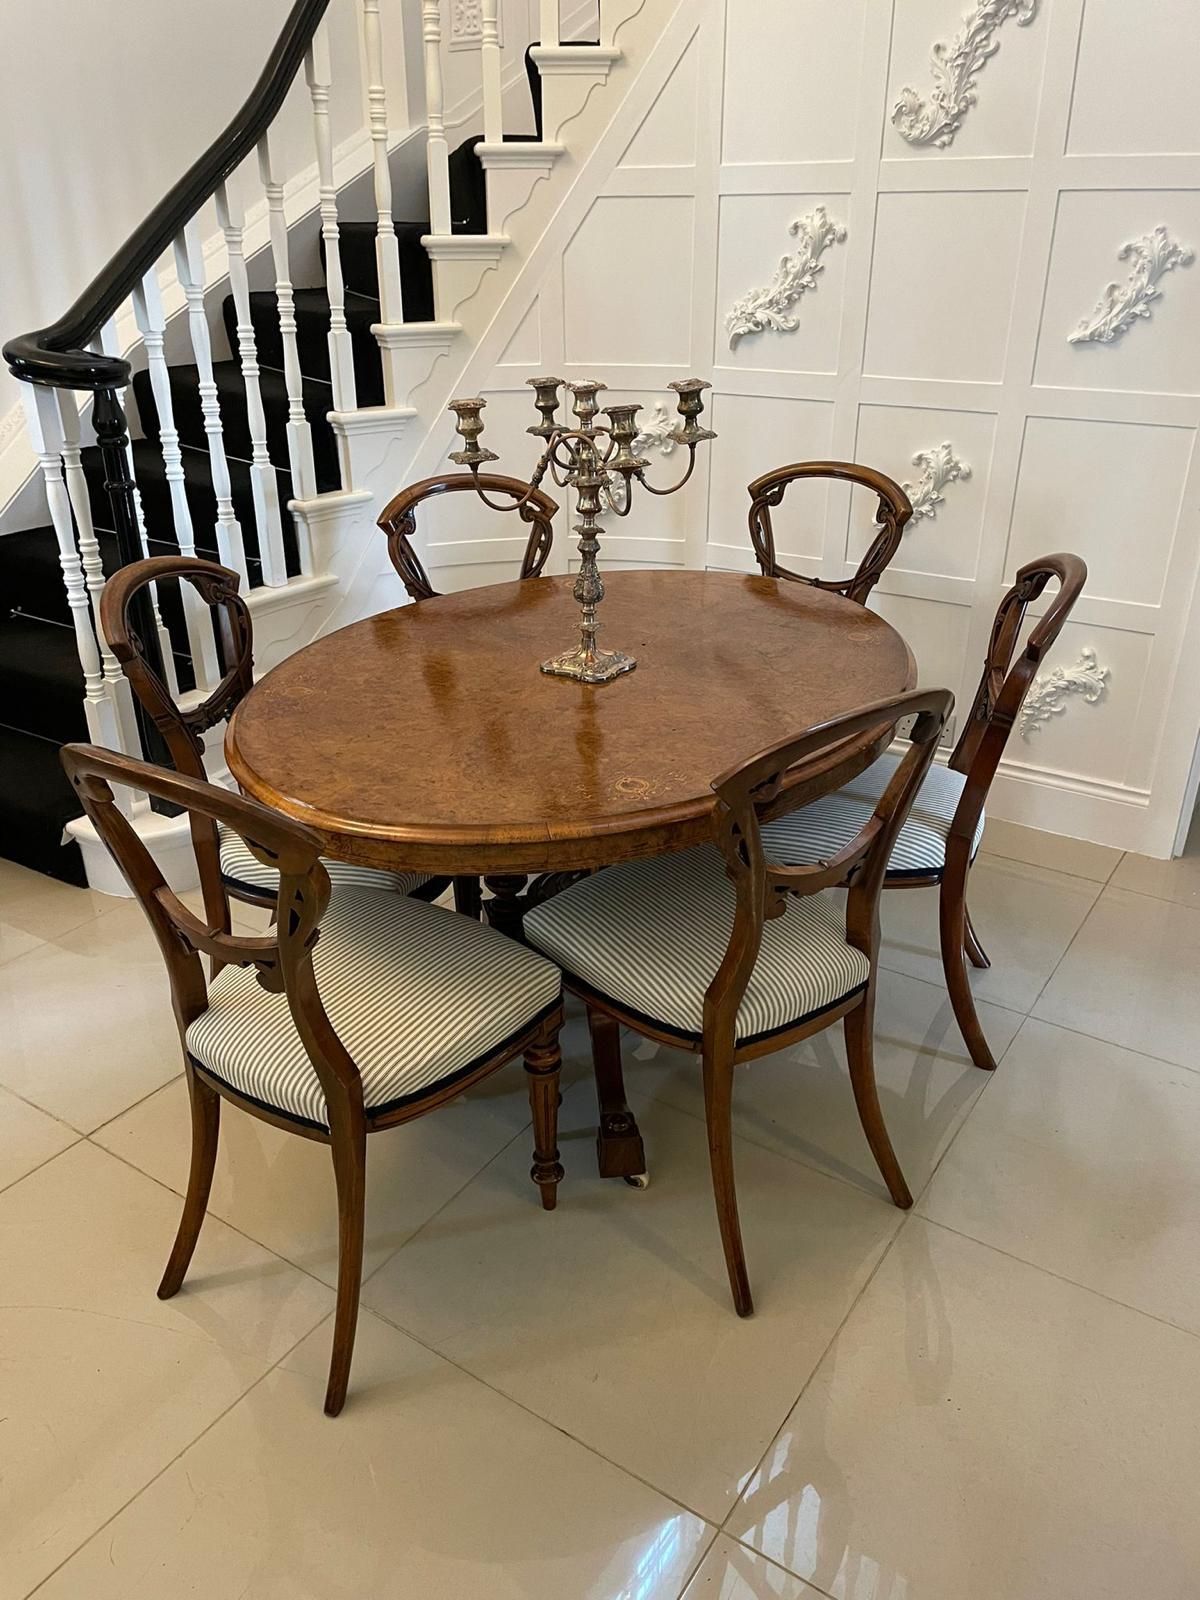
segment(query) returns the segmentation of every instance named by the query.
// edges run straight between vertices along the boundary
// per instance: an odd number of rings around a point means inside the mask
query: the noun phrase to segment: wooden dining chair
[[[1075,554],[1053,554],[1030,562],[1020,570],[996,612],[979,687],[947,766],[931,766],[894,846],[884,881],[884,888],[939,887],[941,956],[951,1003],[973,1063],[990,1071],[996,1064],[979,1020],[967,973],[967,960],[979,969],[991,965],[972,924],[967,905],[967,877],[983,836],[987,795],[1012,728],[1040,663],[1059,635],[1086,582],[1086,564]],[[780,861],[794,865],[819,861],[837,852],[856,832],[892,778],[900,758],[888,752],[841,790],[764,827],[765,847]],[[1059,590],[1014,660],[1027,609],[1055,579]]]
[[[362,1265],[367,1134],[413,1120],[445,1103],[523,1052],[534,1127],[533,1177],[545,1208],[553,1210],[562,1170],[556,1146],[562,1012],[560,975],[552,963],[488,927],[413,898],[349,888],[332,897],[317,834],[277,812],[213,785],[94,746],[64,746],[62,762],[84,809],[146,913],[166,962],[191,1103],[191,1163],[182,1219],[158,1294],[169,1299],[182,1285],[203,1222],[215,1165],[222,1099],[276,1127],[330,1145],[339,1212],[339,1260],[334,1335],[325,1411],[337,1415],[345,1399],[355,1335]],[[278,918],[266,936],[230,934],[228,917],[199,919],[172,893],[146,848],[113,801],[112,784],[182,807],[200,837],[215,823],[235,832],[258,861],[278,875]],[[221,898],[225,889],[210,857],[196,852],[206,890]],[[201,957],[211,957],[215,976],[206,983]]]
[[[912,506],[904,490],[884,473],[858,464],[833,461],[811,461],[780,467],[756,479],[748,486],[751,499],[749,525],[752,547],[763,575],[804,582],[863,604],[896,552],[905,526],[912,515]],[[863,486],[878,495],[877,533],[853,576],[839,580],[815,579],[783,567],[778,561],[771,510],[781,504],[789,484],[800,479],[833,479]]]
[[[700,1054],[712,1178],[723,1247],[736,1311],[744,1317],[753,1309],[738,1217],[732,1150],[732,1091],[735,1066],[788,1046],[843,1020],[852,1086],[866,1138],[896,1206],[913,1203],[884,1124],[874,1078],[873,1041],[881,883],[895,839],[926,772],[954,699],[948,690],[927,690],[883,700],[771,747],[714,779],[713,842],[668,855],[605,868],[526,913],[525,937],[563,968],[565,985],[593,1010],[647,1037]],[[787,803],[779,787],[785,774],[803,781],[839,742],[873,729],[882,735],[910,714],[915,717],[911,747],[861,827],[831,860],[812,866],[782,867],[766,844],[758,813],[764,805]],[[824,889],[849,883],[844,919]]]
[[[521,506],[516,515],[530,529],[519,572],[520,580],[540,576],[551,550],[553,539],[552,519],[559,509],[557,503],[541,490],[535,490],[527,483],[510,477],[479,472],[477,478],[468,473],[448,474],[427,478],[401,491],[388,503],[378,520],[378,526],[385,532],[390,560],[413,602],[437,596],[412,542],[416,529],[416,511],[421,503],[446,494],[475,493],[477,488]]]
[[[515,513],[530,529],[519,572],[519,580],[540,576],[551,550],[553,539],[552,519],[560,508],[550,496],[520,480],[501,475],[480,473],[475,478],[470,472],[429,477],[401,491],[387,505],[376,523],[386,535],[389,558],[414,603],[438,596],[413,545],[417,508],[421,503],[446,494],[475,493],[477,487],[488,494],[502,498],[521,508]],[[482,906],[482,887],[478,878],[456,877],[454,881],[455,905],[460,912],[479,918]]]
[[[138,699],[162,737],[176,771],[205,781],[204,734],[230,716],[254,682],[252,621],[248,607],[239,592],[239,574],[215,563],[185,556],[163,556],[130,563],[107,580],[101,597],[100,618],[102,631]],[[185,707],[176,700],[144,646],[135,625],[137,598],[149,588],[174,582],[190,587],[208,608],[221,681],[194,704]],[[239,901],[273,907],[276,898],[278,873],[246,848],[234,829],[209,828],[210,839],[193,836],[198,855],[216,854],[225,891]],[[422,873],[400,874],[326,859],[325,865],[335,886],[381,889],[433,899],[449,885]]]

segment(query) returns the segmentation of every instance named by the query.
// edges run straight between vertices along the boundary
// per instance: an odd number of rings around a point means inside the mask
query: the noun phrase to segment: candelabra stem
[[[579,441],[579,461],[576,482],[580,522],[573,529],[579,536],[578,547],[581,563],[573,589],[574,597],[581,607],[579,645],[540,664],[542,672],[590,683],[603,683],[636,668],[636,659],[622,652],[599,650],[595,639],[600,626],[596,611],[606,592],[595,561],[600,548],[598,536],[598,519],[606,476],[593,446],[586,438]]]

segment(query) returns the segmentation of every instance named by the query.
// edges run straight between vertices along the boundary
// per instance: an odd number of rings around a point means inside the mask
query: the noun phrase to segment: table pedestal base
[[[493,897],[484,904],[487,921],[493,928],[518,941],[523,940],[523,918],[525,907],[523,892],[527,881],[526,875],[487,875],[483,881]]]
[[[647,1172],[644,1146],[636,1120],[626,1101],[620,1050],[620,1029],[616,1020],[589,1008],[589,1016],[599,1108],[599,1124],[597,1138],[598,1169],[601,1177],[621,1177],[645,1187]]]

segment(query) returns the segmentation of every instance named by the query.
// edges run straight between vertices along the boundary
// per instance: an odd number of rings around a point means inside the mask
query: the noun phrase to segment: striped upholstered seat
[[[569,975],[657,1027],[694,1042],[703,1034],[703,997],[726,952],[734,920],[735,894],[716,846],[705,845],[671,855],[608,868],[584,880],[526,914],[525,937],[557,962]],[[737,1014],[738,1045],[769,1036],[828,1009],[865,986],[869,976],[868,956],[846,943],[844,916],[832,898],[822,894],[789,900],[784,915],[765,923],[761,950]]]
[[[769,859],[781,865],[806,865],[829,859],[854,838],[868,820],[898,765],[899,757],[889,752],[840,790],[762,827],[763,848]],[[894,846],[888,865],[888,877],[927,877],[944,871],[948,832],[966,780],[965,774],[936,764],[930,768]],[[981,814],[973,843],[972,857],[978,849],[986,820]]]
[[[278,885],[278,873],[258,860],[238,834],[222,825],[219,830],[221,874],[228,888],[276,893]],[[427,875],[419,873],[401,874],[330,860],[323,860],[334,888],[385,889],[400,895],[408,895],[428,881]]]
[[[560,1003],[561,976],[551,963],[492,929],[453,912],[398,895],[346,889],[331,898],[312,956],[319,993],[333,1027],[362,1074],[365,1110],[375,1114],[401,1104],[439,1082],[459,1077]],[[294,1118],[323,1127],[327,1125],[325,1096],[292,1019],[286,996],[263,990],[253,968],[225,967],[209,986],[209,1007],[186,1030],[186,1048],[193,1059],[244,1097]]]

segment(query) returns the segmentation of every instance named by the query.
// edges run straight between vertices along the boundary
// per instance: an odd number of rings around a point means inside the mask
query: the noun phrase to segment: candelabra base
[[[558,656],[542,662],[540,669],[544,674],[561,676],[588,683],[604,683],[633,670],[637,664],[636,658],[619,651],[597,650],[593,644],[587,646],[581,644]]]

